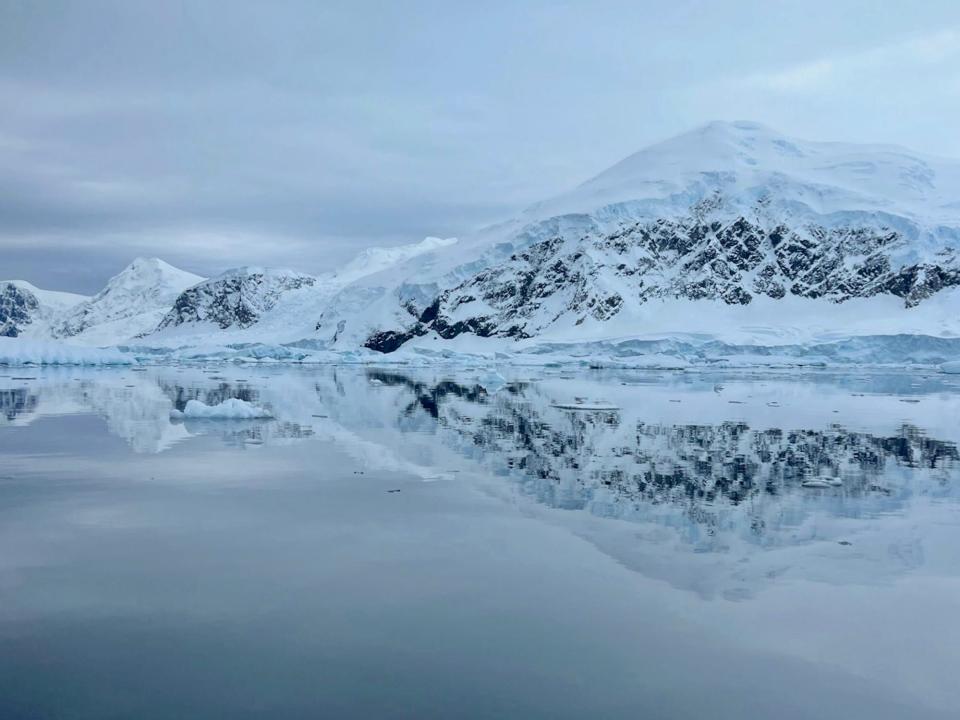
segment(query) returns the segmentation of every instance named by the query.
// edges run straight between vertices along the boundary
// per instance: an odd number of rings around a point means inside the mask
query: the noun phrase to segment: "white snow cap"
[[[688,190],[695,186],[722,187],[727,191],[757,196],[757,190],[774,190],[785,199],[794,198],[820,212],[863,210],[889,212],[930,221],[960,224],[960,161],[926,156],[898,146],[831,142],[815,142],[789,137],[759,123],[747,121],[727,122],[715,121],[638,151],[571,191],[533,207],[527,212],[539,217],[595,210],[606,204],[643,199],[665,200],[676,194],[678,202],[689,204]]]
[[[351,282],[360,278],[377,273],[422,255],[451,246],[457,243],[457,238],[426,237],[420,242],[391,247],[376,247],[364,249],[351,261],[335,273],[335,279],[343,283]]]

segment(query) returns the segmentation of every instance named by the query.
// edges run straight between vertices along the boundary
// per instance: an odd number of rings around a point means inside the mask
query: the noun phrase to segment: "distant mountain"
[[[228,271],[220,276],[205,281],[183,292],[173,300],[172,308],[164,314],[156,329],[162,330],[179,326],[200,324],[221,330],[246,328],[258,322],[264,314],[272,310],[286,293],[314,286],[318,282],[315,277],[294,271],[254,267],[243,267]]]
[[[245,267],[233,269],[184,291],[159,323],[151,340],[160,341],[167,337],[175,337],[177,342],[196,337],[210,329],[230,333],[227,337],[236,342],[286,342],[312,338],[316,335],[318,323],[328,300],[337,293],[366,277],[384,272],[416,258],[423,264],[425,255],[453,246],[457,240],[428,237],[421,242],[394,247],[364,249],[350,263],[333,273],[314,276],[288,269]]]
[[[387,248],[367,248],[337,272],[314,276],[293,270],[256,267],[237,267],[209,280],[179,269],[157,258],[138,258],[108,282],[102,291],[91,297],[41,290],[23,281],[0,281],[0,336],[63,340],[68,342],[104,346],[137,341],[138,345],[173,338],[175,343],[209,341],[213,331],[237,341],[288,341],[314,336],[317,322],[329,297],[360,279],[455,243],[454,239],[427,238],[417,243]]]
[[[24,281],[0,281],[0,337],[18,337],[45,338],[50,336],[51,325],[61,315],[77,305],[87,300],[85,296],[68,293],[42,290]]]
[[[105,288],[91,298],[76,305],[53,326],[53,336],[65,338],[83,335],[86,341],[98,341],[108,344],[153,330],[180,294],[186,289],[203,281],[202,277],[176,268],[157,258],[137,258],[121,272],[109,280]]]

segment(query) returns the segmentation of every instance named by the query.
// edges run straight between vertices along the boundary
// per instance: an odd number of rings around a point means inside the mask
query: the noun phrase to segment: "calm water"
[[[0,718],[746,718],[956,718],[960,710],[960,377],[912,374],[715,374],[570,373],[547,370],[286,369],[234,366],[145,370],[0,370]],[[194,397],[213,404],[233,396],[271,408],[274,420],[178,422],[168,415]],[[617,409],[590,411],[564,409],[578,398]],[[818,477],[835,485],[805,487]]]

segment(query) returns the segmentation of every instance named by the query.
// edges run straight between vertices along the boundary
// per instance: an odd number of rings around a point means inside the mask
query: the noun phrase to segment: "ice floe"
[[[272,413],[265,409],[243,400],[232,398],[215,405],[209,405],[197,400],[189,400],[182,411],[174,409],[170,414],[173,419],[254,419],[273,418]]]

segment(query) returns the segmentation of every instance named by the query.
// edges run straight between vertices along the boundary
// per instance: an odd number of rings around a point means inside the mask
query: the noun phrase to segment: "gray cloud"
[[[364,246],[415,241],[426,235],[457,235],[576,184],[645,144],[710,119],[750,117],[802,136],[899,142],[931,152],[960,154],[953,118],[960,110],[955,3],[950,0],[877,9],[874,2],[673,2],[386,3],[242,2],[6,2],[0,9],[0,276],[90,292],[137,254],[154,254],[206,275],[243,263],[294,265],[312,271],[330,269]]]

